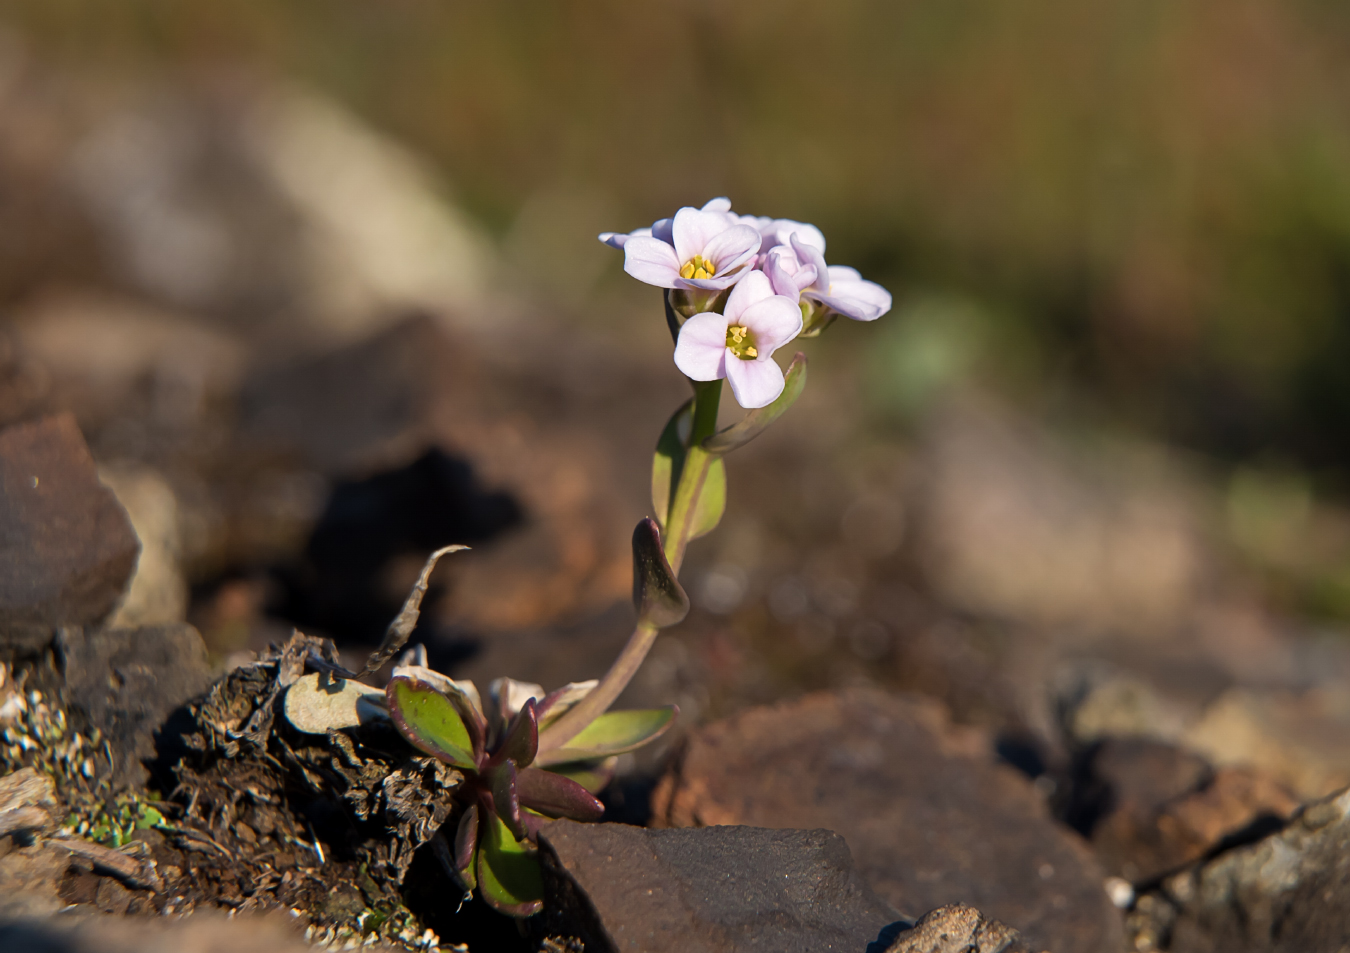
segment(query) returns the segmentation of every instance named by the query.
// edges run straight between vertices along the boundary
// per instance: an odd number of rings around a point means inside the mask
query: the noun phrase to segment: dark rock
[[[57,648],[63,665],[65,703],[78,731],[98,728],[110,744],[114,757],[112,780],[115,785],[143,785],[149,776],[143,761],[154,758],[156,751],[155,734],[176,709],[208,688],[211,673],[205,646],[195,628],[184,624],[170,626],[104,630],[62,629],[57,637]]]
[[[394,461],[402,462],[428,441],[427,413],[448,380],[464,375],[464,360],[432,318],[423,316],[409,318],[364,340],[294,364],[257,371],[244,382],[240,399],[240,439],[283,453],[299,453],[306,462],[325,472],[340,473],[383,467]]]
[[[0,654],[11,656],[33,652],[48,644],[56,627],[98,624],[114,610],[136,566],[139,544],[126,514],[112,493],[98,481],[93,460],[72,416],[62,415],[0,430]]]
[[[1225,840],[1249,836],[1251,831],[1281,826],[1299,805],[1295,798],[1276,781],[1256,769],[1235,767],[1213,770],[1204,758],[1168,743],[1139,738],[1105,740],[1086,755],[1068,819],[1087,834],[1106,871],[1136,883],[1145,882],[1196,861]]]
[[[993,763],[991,741],[982,734],[950,725],[944,709],[934,701],[868,690],[814,694],[778,707],[755,709],[695,732],[677,770],[667,777],[653,799],[654,821],[675,826],[742,823],[768,827],[829,828],[842,834],[852,848],[858,869],[883,898],[903,911],[925,910],[951,903],[969,903],[1022,931],[1029,944],[1065,953],[1106,950],[1119,943],[1120,917],[1103,890],[1104,874],[1076,835],[1056,825],[1032,783],[1013,769]]]
[[[581,824],[563,820],[546,825],[540,837],[548,893],[542,927],[549,935],[578,936],[590,952],[688,953],[857,951],[865,950],[897,916],[861,881],[843,838],[829,831],[777,831],[746,827],[714,827],[695,830],[650,830],[614,824]]]
[[[978,910],[961,904],[951,904],[929,912],[911,928],[900,933],[885,953],[1028,953],[1029,949],[1022,941],[1018,933],[998,921],[985,919]]]
[[[1350,789],[1308,806],[1282,830],[1257,841],[1227,851],[1168,879],[1156,890],[1139,898],[1127,924],[1135,950],[1171,950],[1177,953],[1284,953],[1343,950],[1350,940]]]

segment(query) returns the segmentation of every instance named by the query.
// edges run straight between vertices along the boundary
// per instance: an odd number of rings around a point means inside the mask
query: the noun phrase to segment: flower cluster
[[[625,252],[625,271],[642,282],[669,290],[679,325],[674,357],[677,367],[693,381],[727,380],[738,403],[745,408],[762,408],[775,401],[784,390],[784,376],[771,354],[800,335],[813,336],[838,315],[861,321],[873,321],[891,309],[892,297],[883,287],[865,280],[853,268],[827,265],[824,256],[826,241],[819,229],[807,223],[734,214],[729,199],[715,198],[699,209],[685,207],[670,218],[627,234],[602,233],[599,240]]]

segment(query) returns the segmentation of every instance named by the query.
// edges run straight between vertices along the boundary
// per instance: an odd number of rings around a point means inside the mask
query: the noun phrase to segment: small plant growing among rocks
[[[604,808],[595,795],[611,778],[615,758],[660,736],[679,713],[674,706],[651,711],[608,711],[636,673],[661,629],[682,622],[690,605],[677,577],[688,543],[717,527],[726,505],[725,455],[757,437],[795,402],[806,384],[807,357],[798,352],[784,372],[772,355],[794,339],[816,337],[839,316],[871,322],[890,309],[891,295],[850,268],[826,265],[824,236],[811,224],[736,215],[721,197],[628,234],[605,233],[599,239],[624,252],[626,272],[663,290],[666,320],[674,341],[674,362],[690,381],[695,394],[673,414],[658,440],[652,469],[653,517],[641,520],[633,535],[635,630],[604,677],[546,692],[541,687],[504,678],[493,682],[484,700],[475,686],[430,670],[421,646],[402,655],[384,692],[359,683],[402,650],[415,625],[430,573],[441,556],[464,547],[450,546],[433,554],[384,642],[357,674],[310,653],[305,663],[321,672],[297,680],[288,690],[285,713],[300,731],[322,733],[388,718],[412,747],[452,770],[444,789],[460,807],[453,844],[440,840],[443,861],[469,891],[475,889],[496,910],[522,918],[542,908],[542,880],[532,843],[546,818],[599,821]],[[746,414],[736,424],[717,429],[723,379]]]

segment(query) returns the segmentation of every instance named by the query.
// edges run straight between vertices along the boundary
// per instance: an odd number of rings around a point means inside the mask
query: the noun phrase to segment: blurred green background
[[[1350,7],[1322,0],[1026,0],[863,0],[658,4],[524,0],[488,4],[410,0],[194,0],[7,0],[3,18],[43,57],[76,71],[167,74],[242,73],[315,85],[431,160],[457,202],[481,222],[560,311],[602,326],[625,319],[637,298],[612,255],[589,238],[602,229],[629,229],[719,194],[731,195],[739,211],[812,220],[829,236],[831,262],[852,264],[896,293],[897,313],[868,337],[868,388],[878,420],[906,422],[950,382],[974,378],[1043,413],[1061,412],[1151,435],[1239,469],[1231,487],[1235,536],[1259,538],[1264,513],[1304,512],[1308,492],[1340,494],[1350,445],[1342,439],[1350,392]],[[863,347],[860,334],[829,346]]]

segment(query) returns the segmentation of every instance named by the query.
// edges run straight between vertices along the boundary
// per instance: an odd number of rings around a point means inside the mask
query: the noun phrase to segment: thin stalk
[[[659,630],[647,623],[639,623],[625,646],[598,685],[579,702],[539,734],[538,749],[541,753],[562,747],[610,707],[622,692],[640,667],[655,640]]]
[[[675,495],[670,507],[664,531],[663,545],[667,559],[674,573],[678,576],[713,456],[702,449],[703,441],[714,434],[716,429],[722,382],[716,381],[695,383],[695,398],[691,432]]]
[[[672,570],[677,576],[689,538],[699,501],[713,457],[701,449],[702,440],[715,433],[722,381],[696,383],[692,426],[687,450],[666,524],[663,546]],[[578,703],[539,734],[539,751],[552,750],[563,746],[612,705],[637,672],[654,642],[659,630],[648,623],[640,621],[625,646],[597,686]]]

